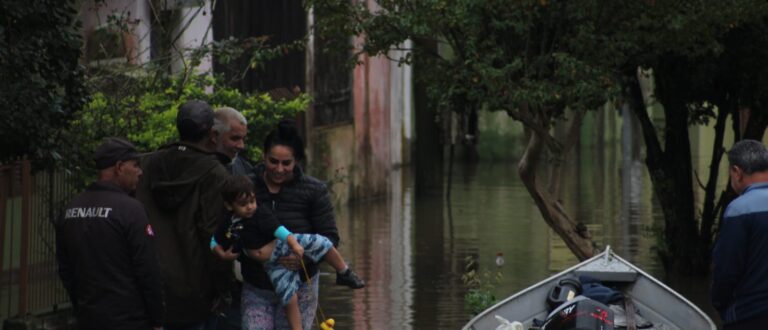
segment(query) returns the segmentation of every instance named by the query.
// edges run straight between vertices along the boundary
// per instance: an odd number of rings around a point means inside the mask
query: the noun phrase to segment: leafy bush
[[[135,76],[119,76],[120,86],[111,88],[103,88],[108,85],[103,81],[99,82],[100,90],[92,94],[91,100],[77,115],[65,133],[67,141],[72,141],[67,148],[66,157],[67,168],[80,171],[89,171],[91,163],[91,152],[104,136],[118,136],[125,137],[134,142],[140,150],[148,151],[154,150],[163,145],[177,140],[175,120],[178,107],[188,100],[195,99],[203,100],[215,107],[228,106],[239,110],[248,119],[249,133],[246,140],[245,156],[255,159],[261,156],[261,143],[266,135],[281,119],[294,116],[307,108],[310,98],[304,94],[292,99],[274,100],[267,94],[255,94],[243,93],[233,88],[222,85],[217,79],[208,75],[187,76],[181,75],[168,78],[159,78],[155,75]]]
[[[494,286],[501,281],[502,276],[500,272],[493,273],[489,271],[482,271],[477,270],[477,263],[474,258],[470,256],[465,259],[466,264],[464,273],[461,278],[468,291],[464,297],[466,307],[472,315],[476,315],[495,304],[497,300],[493,293]]]

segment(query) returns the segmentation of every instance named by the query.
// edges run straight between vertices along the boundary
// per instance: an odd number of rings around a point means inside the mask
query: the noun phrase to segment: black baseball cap
[[[211,106],[206,102],[199,100],[190,100],[181,105],[179,108],[176,120],[177,129],[179,133],[181,140],[186,141],[198,141],[209,132],[213,125],[214,121],[214,112]]]
[[[116,137],[108,137],[103,139],[101,144],[96,149],[93,156],[97,169],[100,170],[114,166],[119,161],[123,161],[141,158],[141,155],[132,143],[124,139]]]

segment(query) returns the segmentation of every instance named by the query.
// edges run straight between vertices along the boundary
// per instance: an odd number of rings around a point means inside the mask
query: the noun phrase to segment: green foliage
[[[249,131],[245,143],[247,148],[243,155],[252,159],[260,158],[263,139],[280,119],[295,116],[309,105],[309,96],[305,94],[292,95],[288,98],[274,99],[268,94],[242,92],[232,86],[248,72],[261,68],[265,62],[303,48],[303,41],[297,41],[286,44],[268,45],[268,37],[228,38],[211,42],[194,49],[178,50],[171,46],[189,26],[181,25],[182,19],[179,8],[160,1],[153,1],[150,7],[153,30],[153,48],[151,62],[138,65],[132,62],[91,65],[86,72],[86,83],[92,99],[74,116],[59,140],[64,159],[63,168],[83,173],[92,172],[91,152],[104,136],[124,136],[135,143],[140,150],[150,151],[177,139],[175,120],[179,106],[188,100],[197,99],[206,101],[214,108],[225,106],[235,108],[247,118]],[[122,34],[134,33],[131,12],[117,10],[107,15],[106,30]],[[197,68],[205,58],[211,58],[228,69],[236,71],[237,75],[215,75],[198,72]],[[205,1],[186,4],[198,8],[191,15],[205,15]],[[172,71],[172,64],[183,55],[185,59]],[[103,4],[103,0],[98,0],[96,6]]]
[[[77,12],[73,7],[80,2],[69,0],[39,0],[27,1],[11,0],[0,2],[0,80],[2,84],[0,94],[0,162],[24,155],[47,160],[58,157],[55,147],[59,140],[58,130],[66,124],[66,120],[88,100],[84,84],[82,67],[78,64],[82,43],[76,18]]]
[[[468,109],[509,110],[525,106],[540,109],[548,108],[561,110],[566,106],[579,109],[592,109],[615,96],[619,92],[611,65],[616,59],[605,47],[595,47],[600,43],[599,32],[614,28],[597,26],[600,9],[595,1],[559,1],[550,3],[535,1],[467,0],[463,1],[381,1],[382,10],[372,13],[360,6],[349,6],[342,0],[312,2],[326,12],[344,13],[355,18],[344,20],[332,16],[318,18],[319,33],[364,32],[365,38],[362,51],[372,54],[383,54],[409,37],[417,44],[413,58],[399,59],[406,62],[417,58],[430,74],[426,78],[431,98],[435,105],[462,112]],[[431,42],[437,44],[437,49],[426,46]],[[346,21],[343,26],[333,26]]]
[[[659,66],[669,55],[695,59],[707,70],[716,66],[701,62],[723,52],[722,37],[739,26],[765,18],[768,6],[765,2],[752,0],[739,2],[659,0],[623,2],[604,0],[554,1],[536,0],[517,1],[491,0],[440,0],[418,1],[398,0],[378,1],[380,7],[373,12],[363,5],[341,0],[309,1],[317,11],[327,14],[318,17],[315,29],[319,35],[360,34],[364,36],[360,51],[371,54],[386,54],[409,37],[416,45],[413,56],[396,60],[410,63],[416,58],[429,74],[425,77],[433,104],[461,112],[469,108],[507,111],[528,126],[534,125],[531,116],[516,111],[521,108],[529,108],[552,119],[561,117],[564,109],[589,110],[620,97],[625,79],[635,79],[636,67],[653,68]],[[713,71],[700,70],[685,77],[691,87],[702,87],[695,94],[704,96],[703,86],[712,90]],[[346,49],[344,44],[332,44],[328,49]],[[703,109],[702,115],[710,113]]]
[[[494,287],[501,282],[502,278],[501,272],[493,273],[487,270],[480,272],[477,269],[477,263],[473,257],[470,256],[464,259],[466,263],[465,272],[461,278],[465,286],[468,290],[464,297],[465,301],[465,305],[472,315],[476,315],[495,304],[497,301],[496,297],[493,295]]]
[[[683,199],[687,202],[664,204],[666,243],[677,260],[696,260],[702,266],[707,264],[700,251],[709,251],[712,220],[699,222],[695,202],[691,150],[687,132],[690,125],[703,124],[727,114],[738,120],[739,110],[750,109],[746,132],[735,132],[735,136],[762,137],[768,123],[768,82],[765,78],[768,65],[768,2],[760,0],[727,1],[672,0],[617,1],[607,0],[514,0],[381,0],[374,6],[342,0],[308,0],[318,13],[316,31],[318,35],[357,35],[355,50],[372,55],[388,55],[390,50],[400,48],[405,39],[413,40],[413,55],[393,60],[414,64],[414,76],[422,80],[434,109],[448,109],[462,113],[479,110],[504,111],[540,139],[531,140],[530,160],[541,159],[542,149],[554,158],[561,157],[569,141],[558,141],[552,134],[552,127],[563,119],[568,109],[577,116],[610,102],[631,105],[642,124],[648,166],[659,200]],[[638,68],[652,72],[655,89],[652,94],[665,119],[656,123],[649,118],[638,87]],[[710,168],[717,169],[720,158],[714,156]],[[714,192],[709,192],[703,205],[710,205]],[[348,48],[341,43],[330,46],[330,50]],[[713,184],[718,179],[716,171],[709,174]],[[714,153],[722,152],[724,146],[714,145]],[[711,210],[701,212],[707,217]]]
[[[307,108],[310,98],[306,95],[300,95],[295,99],[274,100],[267,94],[256,94],[242,93],[236,89],[221,85],[217,80],[208,75],[199,75],[188,77],[182,75],[159,81],[148,75],[136,78],[123,77],[132,87],[110,93],[103,91],[94,93],[92,99],[75,118],[66,132],[65,139],[71,142],[67,160],[75,168],[86,170],[90,167],[90,153],[104,136],[119,136],[126,137],[135,143],[140,150],[150,151],[177,139],[175,120],[178,107],[188,100],[195,99],[203,100],[215,107],[228,106],[239,110],[249,121],[249,133],[245,144],[250,148],[244,154],[257,159],[261,154],[260,145],[266,135],[280,119],[294,116]]]

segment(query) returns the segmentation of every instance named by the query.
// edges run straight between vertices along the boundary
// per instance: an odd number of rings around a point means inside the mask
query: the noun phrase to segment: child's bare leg
[[[344,273],[348,268],[346,263],[341,255],[335,247],[331,247],[328,251],[323,258],[323,260],[333,267],[338,273]]]
[[[286,314],[287,318],[292,330],[302,330],[301,314],[299,309],[297,296],[298,295],[294,294],[288,304],[285,306],[286,310]]]

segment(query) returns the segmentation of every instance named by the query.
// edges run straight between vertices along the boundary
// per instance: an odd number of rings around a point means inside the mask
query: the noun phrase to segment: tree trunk
[[[743,139],[753,139],[758,141],[762,141],[766,128],[768,125],[768,115],[758,107],[754,106],[748,109],[750,115],[747,121],[745,130],[743,133]]]
[[[669,254],[665,255],[667,264],[672,264],[683,270],[689,270],[695,273],[707,270],[709,249],[701,245],[694,205],[694,190],[692,161],[688,128],[688,116],[686,104],[676,96],[668,97],[664,105],[666,121],[665,130],[665,146],[664,159],[657,161],[661,166],[656,172],[657,193],[665,215],[665,225],[664,232]]]
[[[518,165],[518,171],[521,178],[529,193],[534,200],[544,220],[562,239],[579,260],[583,260],[587,259],[595,254],[596,250],[584,225],[573,220],[568,216],[559,201],[545,190],[540,187],[537,181],[536,172],[537,164],[543,152],[543,147],[542,140],[537,133],[531,133],[524,153]]]
[[[646,144],[646,165],[653,183],[654,191],[664,214],[664,222],[663,241],[666,245],[658,251],[665,266],[686,273],[700,273],[708,269],[707,257],[709,251],[708,247],[703,247],[699,238],[698,227],[695,215],[690,144],[688,133],[688,112],[685,104],[672,86],[673,82],[657,79],[659,95],[659,100],[663,103],[666,123],[663,131],[664,137],[664,149],[662,149],[654,126],[650,119],[643,100],[638,81],[634,80],[628,84],[629,93],[628,98],[634,114],[638,117]]]
[[[563,145],[562,152],[555,152],[550,163],[550,173],[548,190],[552,197],[557,198],[558,200],[562,199],[561,193],[562,177],[564,171],[563,166],[565,164],[573,149],[580,141],[580,129],[585,114],[584,110],[575,112],[569,128],[562,138],[564,142]],[[567,123],[563,123],[565,126]]]
[[[700,231],[700,238],[704,247],[708,247],[712,245],[714,223],[719,213],[719,209],[722,205],[719,203],[715,205],[715,200],[719,174],[719,165],[722,159],[724,152],[723,144],[726,120],[730,111],[724,104],[718,106],[718,114],[715,125],[715,139],[712,150],[712,155],[709,166],[709,176],[705,188],[705,196],[702,211],[702,221]]]
[[[425,76],[430,74],[422,57],[415,57],[416,59],[413,65],[414,83],[415,131],[416,132],[413,157],[415,165],[415,191],[417,195],[443,195],[444,163],[443,145],[441,141],[442,130],[440,122],[436,120],[438,113],[436,109],[430,107]],[[420,51],[437,51],[437,43],[424,41],[416,44]]]

